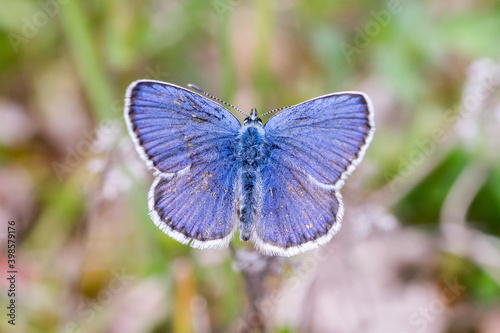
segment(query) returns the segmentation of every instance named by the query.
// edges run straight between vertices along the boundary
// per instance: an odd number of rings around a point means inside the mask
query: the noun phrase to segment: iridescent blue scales
[[[197,93],[169,83],[141,79],[131,84],[127,90],[124,113],[130,135],[139,154],[149,167],[155,170],[156,178],[149,192],[150,217],[162,231],[182,243],[197,248],[226,248],[239,225],[240,239],[253,242],[263,254],[291,256],[327,243],[340,228],[343,214],[342,198],[339,191],[347,177],[361,161],[375,131],[371,102],[365,94],[357,92],[344,92],[325,95],[285,109],[274,116],[263,126],[254,109],[241,126],[236,117],[218,103]]]

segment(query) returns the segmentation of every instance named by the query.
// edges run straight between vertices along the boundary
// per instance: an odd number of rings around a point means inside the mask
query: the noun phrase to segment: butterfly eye
[[[262,120],[260,118],[252,119],[250,118],[252,117],[248,117],[244,119],[243,124],[252,123],[252,122],[257,123],[261,125],[262,125]]]

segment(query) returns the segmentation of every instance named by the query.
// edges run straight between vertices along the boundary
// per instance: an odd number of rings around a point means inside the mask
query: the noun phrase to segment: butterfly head
[[[251,111],[250,116],[248,117],[244,120],[244,124],[258,124],[262,125],[262,121],[257,115],[257,111],[254,107]]]

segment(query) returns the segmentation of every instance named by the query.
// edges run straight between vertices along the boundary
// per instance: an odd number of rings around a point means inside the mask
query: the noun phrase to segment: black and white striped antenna
[[[204,91],[200,88],[192,84],[188,84],[188,87],[192,88],[192,89],[197,91],[197,92],[201,93],[214,100],[230,107],[238,111],[246,117],[250,117],[248,115],[241,110],[234,106],[212,95]]]
[[[272,113],[284,110],[289,108],[292,106],[285,106],[287,107],[283,107],[268,111],[263,114],[258,117],[261,118],[271,113]]]

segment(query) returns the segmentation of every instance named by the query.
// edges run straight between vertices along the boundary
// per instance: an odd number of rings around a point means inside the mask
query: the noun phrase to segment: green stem
[[[76,0],[73,0],[61,5],[61,21],[63,29],[76,65],[78,74],[95,113],[97,120],[101,121],[109,117],[109,114],[113,104],[113,91],[109,82],[103,70],[97,55],[97,51],[93,42],[92,32],[91,27],[88,21],[88,16],[83,15],[84,11],[80,2]]]
[[[270,86],[272,83],[272,75],[270,67],[271,48],[273,37],[274,12],[275,4],[273,0],[257,0],[256,5],[257,20],[256,27],[256,44],[254,68],[254,72],[253,77],[256,84],[256,89],[263,100],[267,99],[267,95],[271,92]]]
[[[234,56],[232,51],[231,32],[231,11],[228,11],[218,17],[219,21],[219,27],[221,63],[222,79],[222,97],[227,101],[231,102],[236,90],[236,78]]]

